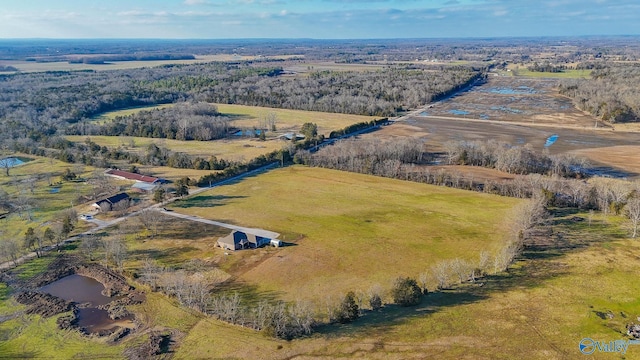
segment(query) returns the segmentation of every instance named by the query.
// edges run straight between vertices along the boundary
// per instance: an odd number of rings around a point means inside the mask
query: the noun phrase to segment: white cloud
[[[196,5],[202,5],[209,4],[209,1],[205,0],[184,0],[184,4],[187,5],[191,6]]]

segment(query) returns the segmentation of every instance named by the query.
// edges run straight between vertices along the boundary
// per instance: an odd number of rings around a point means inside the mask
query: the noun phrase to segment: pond
[[[492,106],[490,109],[492,110],[510,113],[515,114],[519,114],[523,112],[522,110],[512,108],[504,106]]]
[[[98,309],[96,306],[105,305],[118,298],[107,297],[103,295],[104,286],[99,282],[94,279],[80,275],[74,274],[56,281],[40,288],[41,291],[66,300],[81,304],[89,304],[89,307],[79,307],[77,314],[77,325],[88,333],[96,333],[107,330],[111,330],[120,327],[134,327],[130,317],[126,317],[122,319],[114,320],[110,318],[106,310]]]
[[[261,134],[262,130],[257,129],[255,130],[239,130],[232,135],[236,136],[258,136]]]
[[[494,93],[492,94],[511,95],[537,94],[536,90],[530,87],[526,86],[519,86],[515,88],[505,87],[492,87],[485,90],[485,92]]]
[[[40,290],[68,301],[72,301],[78,303],[84,303],[88,302],[95,306],[104,305],[112,301],[113,299],[102,294],[104,287],[101,283],[91,278],[75,274],[74,274],[58,280],[41,288]]]
[[[545,143],[544,147],[548,147],[552,145],[557,141],[559,137],[557,134],[554,134],[547,138],[547,139]]]
[[[0,168],[5,168],[8,166],[9,168],[21,165],[25,163],[25,162],[16,157],[10,157],[8,158],[0,159]]]
[[[449,110],[449,113],[455,115],[466,115],[470,114],[469,112],[464,110],[459,110],[455,109],[453,110]]]

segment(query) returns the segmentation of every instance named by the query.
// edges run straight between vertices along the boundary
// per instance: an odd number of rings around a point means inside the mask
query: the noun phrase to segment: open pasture
[[[146,110],[148,111],[158,109],[162,109],[174,106],[174,104],[160,104],[156,105],[152,105],[135,107],[131,108],[112,111],[106,112],[96,116],[91,119],[92,120],[100,122],[103,122],[112,120],[119,116],[126,116],[138,113],[138,112]]]
[[[88,138],[99,145],[111,148],[123,147],[127,151],[136,152],[143,155],[148,145],[155,144],[159,147],[165,147],[172,151],[185,153],[194,156],[198,156],[207,159],[211,156],[215,156],[227,160],[240,161],[252,159],[260,155],[268,153],[281,148],[285,142],[280,140],[260,141],[258,139],[250,138],[225,139],[210,141],[184,141],[169,139],[162,139],[139,137],[107,136],[67,136],[68,140],[74,142],[84,142]]]
[[[619,218],[597,215],[587,222],[588,214],[572,211],[558,211],[552,225],[555,232],[563,235],[562,241],[544,247],[528,249],[512,269],[505,273],[489,276],[477,283],[463,285],[457,288],[427,295],[420,306],[405,309],[390,304],[376,312],[365,311],[365,316],[351,324],[323,326],[309,338],[288,342],[268,341],[258,334],[239,328],[230,329],[215,321],[203,320],[193,327],[176,353],[177,358],[229,357],[250,358],[258,351],[263,358],[284,359],[299,357],[314,359],[327,358],[403,359],[436,357],[446,359],[479,358],[582,359],[578,344],[585,337],[608,342],[624,338],[625,326],[640,316],[640,305],[635,294],[640,290],[640,281],[633,274],[633,267],[640,255],[640,244],[627,238]],[[289,276],[293,272],[303,272],[307,266],[319,271],[312,261],[296,262],[295,271],[287,272],[287,262],[292,262],[294,254],[286,251],[313,245],[310,237],[289,248],[278,249],[278,274],[263,271],[260,281],[272,283],[272,276]],[[306,290],[332,278],[336,287],[342,286],[341,275],[344,271],[360,284],[376,274],[375,269],[367,275],[345,268],[331,274],[317,273]],[[239,336],[248,339],[256,339],[254,346],[228,347],[228,340]],[[392,271],[385,262],[384,257],[399,255],[397,249],[381,256],[377,268]],[[630,345],[625,358],[640,358],[640,348]],[[357,263],[359,267],[369,267],[366,251],[360,248],[363,254]],[[328,263],[322,254],[317,254],[323,266]],[[303,297],[308,293],[301,289],[296,295]],[[404,259],[408,268],[413,265]],[[419,257],[419,250],[411,254]],[[212,341],[201,342],[206,337]]]
[[[361,122],[368,122],[379,118],[379,117],[307,111],[238,105],[222,104],[215,104],[222,116],[228,116],[232,119],[231,126],[243,129],[264,128],[266,117],[275,115],[276,121],[276,132],[268,130],[266,134],[268,138],[289,132],[299,131],[303,123],[311,122],[318,124],[318,133],[328,136],[331,131],[341,129],[353,124]],[[131,115],[144,110],[160,109],[173,106],[175,104],[160,104],[106,112],[95,117],[94,120],[101,121],[108,121],[113,119],[118,116],[124,116]],[[149,141],[141,140],[141,143],[148,143]],[[79,136],[75,138],[83,138],[85,137]],[[115,144],[115,142],[106,146]]]
[[[68,169],[76,173],[78,177],[88,178],[95,169],[89,166],[69,164],[57,160],[30,155],[24,155],[23,157],[33,159],[20,166],[9,169],[10,176],[6,176],[4,170],[0,172],[0,189],[14,197],[20,194],[29,204],[21,214],[14,213],[4,219],[0,219],[3,229],[4,235],[11,236],[21,240],[24,232],[28,227],[34,227],[41,232],[46,226],[39,228],[44,224],[50,224],[61,211],[80,205],[78,200],[80,195],[89,195],[92,191],[92,187],[85,182],[60,182],[60,176]]]
[[[251,177],[235,184],[220,186],[191,198],[175,202],[171,207],[179,212],[244,226],[266,229],[284,234],[279,239],[294,245],[278,249],[274,254],[237,275],[238,280],[257,288],[257,292],[274,293],[287,300],[302,298],[321,303],[329,296],[339,296],[350,290],[366,290],[376,282],[387,288],[397,276],[416,276],[438,260],[460,258],[475,260],[480,251],[494,252],[503,243],[504,223],[509,211],[519,200],[358,174],[323,169],[294,166]],[[249,256],[240,251],[229,256]]]
[[[620,169],[630,174],[630,176],[637,177],[640,173],[640,146],[634,145],[620,145],[618,146],[614,146],[602,148],[592,148],[573,151],[576,155],[588,158],[597,164],[614,167],[615,168]]]
[[[510,64],[506,67],[511,71],[505,72],[500,72],[501,74],[519,77],[530,78],[538,78],[561,79],[575,79],[582,78],[586,79],[591,77],[591,70],[585,69],[584,70],[568,69],[556,73],[548,72],[536,72],[528,70],[528,66],[533,65],[532,63],[523,65],[519,64]]]
[[[353,124],[361,122],[367,122],[380,118],[378,117],[333,113],[281,109],[238,105],[216,104],[219,112],[225,115],[229,115],[233,120],[232,125],[239,128],[261,128],[265,118],[270,114],[275,114],[277,133],[285,133],[299,130],[304,123],[310,122],[318,125],[318,134],[323,134],[327,137],[331,131],[341,129]],[[267,138],[274,133],[267,131]]]

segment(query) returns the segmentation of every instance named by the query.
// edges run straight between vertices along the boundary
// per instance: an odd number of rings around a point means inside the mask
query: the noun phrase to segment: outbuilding
[[[126,201],[128,206],[129,201],[131,200],[128,194],[124,193],[120,193],[96,202],[91,206],[103,212],[113,211],[117,203],[118,204]]]

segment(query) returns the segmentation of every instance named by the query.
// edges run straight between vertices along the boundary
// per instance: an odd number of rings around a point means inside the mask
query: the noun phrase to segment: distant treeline
[[[640,80],[640,68],[637,64],[629,65],[611,65],[604,67],[595,67],[591,74],[591,79],[567,80],[560,84],[561,94],[571,97],[578,108],[610,123],[623,122],[637,122],[640,118],[640,92],[638,92],[638,84]]]
[[[315,111],[345,113],[372,116],[393,116],[403,109],[415,108],[440,98],[468,85],[480,77],[481,73],[465,67],[445,67],[436,72],[422,69],[393,68],[375,71],[326,71],[312,72],[308,77],[247,77],[240,79],[233,86],[220,82],[210,87],[196,97],[200,100],[222,103],[236,103],[248,105]]]
[[[105,54],[130,54],[134,53],[151,54],[222,54],[246,56],[254,56],[258,54],[265,56],[297,55],[307,60],[326,60],[347,63],[359,63],[393,61],[454,61],[458,60],[484,62],[495,60],[518,61],[527,61],[541,53],[547,54],[552,53],[558,62],[572,63],[594,59],[631,60],[637,59],[640,53],[637,37],[621,36],[607,37],[569,37],[561,39],[555,37],[547,38],[440,39],[367,39],[353,40],[286,39],[180,40],[159,40],[85,39],[63,40],[46,39],[40,40],[0,40],[0,59],[21,60],[30,57],[58,57],[62,54],[96,55]]]
[[[20,70],[12,66],[8,65],[1,65],[0,63],[0,72],[13,72],[18,71]]]
[[[189,101],[237,104],[379,116],[391,116],[403,109],[417,107],[450,93],[474,81],[483,74],[466,67],[444,67],[439,71],[416,68],[394,67],[379,71],[329,72],[313,72],[305,77],[282,77],[282,67],[265,67],[265,63],[242,62],[233,64],[223,63],[160,66],[155,68],[109,71],[57,72],[4,75],[0,77],[0,139],[19,139],[25,136],[37,141],[48,136],[65,134],[69,126],[105,112],[138,106]],[[69,131],[73,133],[83,133],[82,126],[78,126]],[[140,129],[131,129],[130,134],[148,131]],[[173,137],[169,128],[164,136]],[[206,138],[210,136],[197,136],[192,138]]]
[[[195,56],[191,54],[187,54],[155,53],[141,53],[139,54],[117,54],[83,55],[79,56],[71,55],[57,55],[42,57],[28,57],[24,59],[25,61],[42,63],[57,62],[64,62],[66,61],[71,64],[101,64],[112,61],[146,61],[169,60],[191,60],[195,59]]]
[[[526,68],[530,71],[535,72],[540,72],[559,73],[563,72],[569,68],[565,65],[554,65],[550,63],[548,63],[538,64],[537,62],[532,65]]]

